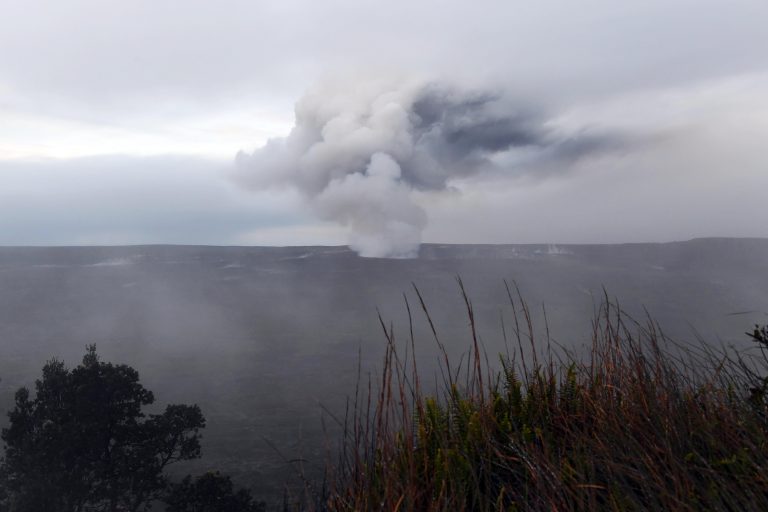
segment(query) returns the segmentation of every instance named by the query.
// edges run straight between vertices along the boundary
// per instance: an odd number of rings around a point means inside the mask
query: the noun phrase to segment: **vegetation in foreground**
[[[435,511],[484,510],[768,510],[768,356],[768,332],[763,326],[748,334],[761,350],[755,357],[704,345],[682,347],[665,338],[652,321],[639,325],[606,300],[595,316],[591,346],[581,354],[560,348],[547,336],[535,340],[530,310],[518,294],[509,293],[513,322],[501,328],[509,349],[491,366],[476,331],[472,304],[459,281],[467,309],[471,344],[469,356],[454,366],[446,354],[418,289],[414,291],[442,356],[440,387],[425,392],[413,355],[413,324],[403,350],[398,351],[394,331],[381,323],[388,343],[379,382],[358,387],[342,422],[344,436],[337,462],[328,468],[328,477],[320,490],[308,484],[302,510],[412,510]],[[19,390],[8,428],[2,431],[6,454],[0,466],[0,511],[135,511],[161,508],[170,512],[253,512],[264,509],[247,491],[235,489],[229,477],[214,472],[173,482],[163,473],[168,464],[200,456],[199,431],[205,423],[198,406],[169,405],[163,413],[146,415],[143,410],[155,397],[138,382],[138,373],[130,367],[101,362],[91,346],[79,366],[69,371],[58,360],[47,363],[32,398],[26,389]]]
[[[356,395],[345,421],[345,445],[328,491],[315,499],[318,510],[409,510],[432,511],[489,510],[591,511],[596,510],[768,510],[768,429],[766,389],[765,329],[750,334],[760,345],[761,355],[750,357],[705,346],[679,346],[666,339],[651,321],[642,327],[606,301],[594,320],[592,344],[583,356],[552,347],[551,339],[534,340],[530,311],[518,294],[508,293],[513,313],[509,350],[494,372],[480,347],[471,303],[461,287],[467,308],[472,343],[469,356],[456,368],[444,357],[441,391],[426,394],[414,361],[398,353],[394,332],[382,323],[388,343],[378,389]],[[442,347],[421,296],[416,292],[438,346]],[[405,344],[413,348],[412,334]]]
[[[42,378],[36,381],[34,398],[25,387],[18,390],[14,409],[9,414],[10,426],[1,430],[6,452],[0,468],[0,511],[15,512],[145,511],[164,503],[168,512],[256,512],[263,509],[245,490],[235,491],[229,477],[216,473],[205,474],[195,479],[188,477],[178,483],[172,482],[164,472],[168,465],[200,456],[200,430],[206,425],[201,410],[197,405],[168,405],[162,414],[144,414],[144,408],[154,402],[153,393],[140,385],[138,372],[129,366],[106,363],[99,360],[94,346],[89,346],[80,366],[70,370],[60,361],[53,360],[44,365]]]

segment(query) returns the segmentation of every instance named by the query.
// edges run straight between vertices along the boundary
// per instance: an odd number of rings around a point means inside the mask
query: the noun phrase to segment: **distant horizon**
[[[270,245],[202,244],[162,243],[129,243],[127,244],[77,244],[69,245],[65,244],[49,245],[38,244],[30,245],[6,245],[0,244],[0,249],[49,248],[127,248],[150,247],[196,247],[219,248],[273,248],[277,249],[288,248],[326,248],[345,249],[354,252],[347,244],[324,244]],[[463,243],[441,242],[422,242],[419,246],[604,246],[627,245],[652,245],[685,243],[697,241],[736,240],[759,241],[768,241],[768,237],[711,236],[700,236],[686,239],[659,241],[602,242],[520,242],[498,243]]]

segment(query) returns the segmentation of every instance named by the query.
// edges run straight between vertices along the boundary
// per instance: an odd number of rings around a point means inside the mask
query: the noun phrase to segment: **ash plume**
[[[338,223],[347,227],[350,247],[364,257],[413,257],[417,254],[427,219],[426,211],[414,200],[414,191],[440,192],[449,187],[451,180],[493,172],[515,175],[538,170],[544,172],[553,167],[563,167],[587,154],[603,151],[620,143],[615,138],[578,133],[565,136],[557,133],[548,124],[549,119],[536,109],[513,102],[498,92],[463,90],[442,84],[417,82],[391,84],[374,83],[318,87],[306,94],[295,106],[295,125],[286,137],[272,139],[252,153],[239,152],[237,156],[237,181],[249,188],[289,187],[299,191],[320,218]]]

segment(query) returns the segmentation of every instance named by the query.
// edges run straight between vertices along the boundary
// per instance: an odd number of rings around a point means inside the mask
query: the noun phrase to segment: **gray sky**
[[[0,0],[0,245],[164,243],[237,244],[351,244],[369,255],[403,255],[417,241],[473,243],[669,241],[701,236],[768,236],[765,208],[768,174],[765,142],[768,138],[768,4],[764,1],[528,1],[522,2],[370,1],[68,1]]]

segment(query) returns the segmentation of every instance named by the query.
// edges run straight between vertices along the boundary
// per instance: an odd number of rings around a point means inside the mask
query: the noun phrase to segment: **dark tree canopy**
[[[144,510],[164,494],[169,485],[164,470],[170,463],[200,457],[199,429],[206,423],[197,405],[169,405],[162,414],[144,414],[142,408],[154,402],[154,395],[140,384],[138,372],[129,366],[101,362],[91,345],[79,366],[69,371],[61,361],[53,360],[44,365],[42,379],[36,381],[34,399],[25,387],[16,392],[15,408],[9,413],[10,426],[1,432],[5,445],[5,458],[0,469],[2,510],[25,512]]]

